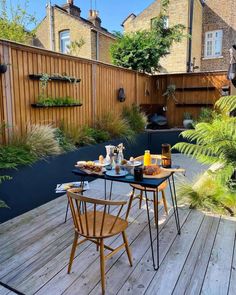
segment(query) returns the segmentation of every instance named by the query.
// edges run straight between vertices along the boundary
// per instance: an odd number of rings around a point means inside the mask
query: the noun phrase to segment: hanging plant
[[[173,99],[175,103],[178,103],[178,101],[175,96],[176,86],[177,85],[171,84],[169,85],[168,85],[166,90],[163,94],[162,96],[165,96],[167,98],[167,102],[169,99]]]

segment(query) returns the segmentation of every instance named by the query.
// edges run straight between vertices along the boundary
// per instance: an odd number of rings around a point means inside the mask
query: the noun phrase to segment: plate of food
[[[142,165],[142,162],[140,161],[135,161],[131,156],[130,160],[125,160],[125,159],[121,161],[121,165],[125,167],[126,166],[136,167]]]
[[[80,169],[88,174],[95,174],[102,175],[106,170],[105,168],[98,163],[96,163],[93,161],[78,161],[76,165],[74,166]]]
[[[159,166],[157,165],[148,165],[150,166],[145,166],[143,170],[143,177],[146,178],[163,178],[168,176],[172,173],[171,172],[163,169]]]
[[[110,164],[101,154],[98,159],[99,160],[94,160],[94,163],[99,165],[103,167],[110,165]]]

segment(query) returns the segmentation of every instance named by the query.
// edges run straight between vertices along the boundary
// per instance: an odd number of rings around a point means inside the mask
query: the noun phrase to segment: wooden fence
[[[182,126],[184,112],[188,112],[195,118],[197,118],[202,107],[213,107],[214,103],[222,96],[222,88],[230,90],[230,84],[227,78],[226,72],[220,71],[222,72],[208,72],[175,74],[159,75],[153,77],[154,81],[152,84],[155,89],[151,91],[154,93],[154,97],[152,97],[152,101],[157,101],[161,105],[167,105],[167,111],[166,115],[168,119],[168,123],[171,127],[175,126],[179,127]],[[169,85],[175,85],[176,90],[173,97],[168,98],[162,94],[165,93]]]
[[[196,116],[201,105],[212,103],[220,96],[220,90],[223,85],[228,85],[225,73],[211,73],[166,75],[150,76],[103,63],[69,56],[33,47],[23,45],[8,41],[0,40],[0,61],[9,64],[6,74],[0,74],[0,122],[5,122],[10,126],[14,126],[19,132],[24,132],[28,124],[43,123],[52,123],[59,124],[62,120],[67,125],[72,124],[77,125],[92,124],[98,116],[111,111],[120,112],[124,106],[134,103],[141,104],[152,104],[165,105],[166,101],[162,94],[166,91],[166,87],[171,84],[176,84],[176,98],[179,104],[177,105],[170,99],[167,104],[168,108],[167,114],[170,126],[181,125],[183,112],[188,111]],[[56,74],[64,74],[82,79],[77,85],[60,81],[52,81],[48,83],[47,92],[48,96],[57,97],[70,96],[82,102],[82,107],[33,108],[31,105],[37,102],[41,90],[39,81],[30,79],[28,75],[41,73]],[[124,88],[126,95],[126,100],[122,103],[117,100],[118,88]],[[191,91],[186,87],[202,87]]]

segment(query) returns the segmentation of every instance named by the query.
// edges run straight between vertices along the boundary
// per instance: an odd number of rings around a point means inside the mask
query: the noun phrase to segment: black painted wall
[[[75,151],[71,152],[52,158],[47,159],[47,161],[39,161],[31,166],[19,167],[18,170],[13,170],[1,171],[1,175],[9,175],[13,177],[13,179],[5,182],[0,185],[0,199],[4,200],[11,209],[0,209],[0,222],[3,222],[39,206],[62,195],[55,193],[56,184],[69,182],[78,180],[75,175],[71,172],[75,164],[79,160],[92,160],[97,159],[100,154],[106,155],[104,146],[107,144],[112,144],[117,145],[121,142],[123,142],[126,148],[124,154],[127,159],[131,156],[143,155],[145,149],[150,149],[152,153],[161,153],[161,143],[169,143],[173,145],[180,140],[179,135],[180,131],[157,131],[150,133],[143,133],[137,136],[135,143],[128,143],[125,141],[120,139],[96,145],[83,147]]]

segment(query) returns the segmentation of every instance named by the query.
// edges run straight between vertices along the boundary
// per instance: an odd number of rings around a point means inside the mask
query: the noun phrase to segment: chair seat
[[[100,231],[103,219],[103,212],[97,211],[96,212],[96,221],[94,223],[94,216],[94,212],[92,211],[88,211],[87,214],[87,226],[86,223],[86,219],[85,214],[81,214],[81,221],[83,229],[84,234],[79,233],[81,234],[81,235],[86,237],[88,236],[92,238],[101,238],[99,237],[105,238],[113,236],[122,232],[125,231],[128,226],[128,222],[118,217],[109,214],[105,214],[104,225],[102,234]],[[116,222],[111,232],[110,231],[113,224],[116,218],[117,218]],[[96,224],[95,229],[95,235],[94,232],[94,224],[95,223]],[[89,232],[89,234],[87,234],[87,229]]]
[[[149,192],[156,192],[157,190],[160,191],[165,190],[167,186],[167,182],[166,181],[164,182],[159,186],[156,188],[146,187],[146,191]],[[137,184],[131,184],[131,187],[136,189],[139,190],[145,191],[145,187],[142,186]]]

